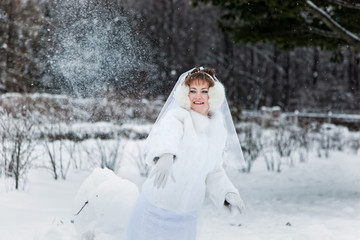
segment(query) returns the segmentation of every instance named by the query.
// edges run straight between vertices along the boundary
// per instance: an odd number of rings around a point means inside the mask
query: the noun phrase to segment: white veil
[[[225,127],[227,131],[227,138],[223,154],[224,164],[227,166],[238,169],[242,169],[246,167],[246,163],[244,159],[243,154],[237,133],[232,119],[230,111],[226,97],[220,108],[220,112],[223,114],[224,122]],[[158,126],[160,121],[166,114],[169,110],[178,107],[177,103],[174,96],[176,88],[185,81],[186,76],[196,68],[194,68],[182,73],[174,87],[160,112],[152,128],[146,141],[149,142],[154,131]],[[214,79],[218,80],[217,78]]]

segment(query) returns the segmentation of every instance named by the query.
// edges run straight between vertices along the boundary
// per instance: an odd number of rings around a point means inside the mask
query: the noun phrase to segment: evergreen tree
[[[235,42],[272,42],[285,48],[293,48],[297,46],[320,46],[333,49],[343,45],[348,45],[353,46],[357,49],[360,49],[360,36],[354,33],[360,33],[360,4],[352,0],[306,0],[292,1],[270,0],[254,0],[250,1],[238,0],[193,0],[191,5],[196,6],[200,3],[210,3],[221,8],[223,12],[218,22],[221,29],[229,33]]]

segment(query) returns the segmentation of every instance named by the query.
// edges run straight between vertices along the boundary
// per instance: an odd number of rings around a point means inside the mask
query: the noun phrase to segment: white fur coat
[[[220,112],[214,112],[211,119],[192,110],[187,110],[179,107],[168,112],[164,117],[155,131],[152,138],[147,143],[147,153],[146,160],[149,165],[154,165],[154,158],[160,156],[165,153],[169,153],[176,156],[173,167],[174,175],[176,182],[169,178],[165,187],[158,189],[153,186],[154,177],[147,179],[143,185],[142,190],[143,194],[150,202],[159,207],[177,212],[188,212],[198,210],[202,205],[207,191],[214,204],[220,208],[225,208],[224,203],[226,193],[231,192],[238,192],[228,178],[222,166],[222,153],[225,145],[226,137],[226,131],[223,125],[223,120]]]

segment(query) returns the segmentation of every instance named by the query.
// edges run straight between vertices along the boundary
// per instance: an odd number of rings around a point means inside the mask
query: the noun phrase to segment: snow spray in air
[[[90,97],[107,90],[111,88],[115,88],[124,90],[132,88],[134,79],[134,72],[139,73],[141,69],[146,67],[144,60],[146,53],[144,43],[140,41],[133,29],[127,15],[122,8],[120,1],[81,0],[65,1],[56,0],[51,11],[53,15],[54,22],[49,28],[49,37],[48,41],[52,42],[51,54],[49,56],[49,62],[52,74],[55,78],[53,85],[55,85],[61,92],[71,94],[77,97]]]

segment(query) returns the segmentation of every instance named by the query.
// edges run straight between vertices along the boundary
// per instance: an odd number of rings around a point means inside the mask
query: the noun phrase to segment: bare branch
[[[323,21],[326,25],[328,27],[336,34],[342,39],[352,45],[356,48],[360,50],[360,38],[355,34],[351,32],[346,29],[333,19],[323,10],[316,5],[312,2],[312,1],[308,0],[306,2],[307,9],[316,17]]]
[[[358,3],[353,3],[355,2],[351,3],[346,1],[340,0],[327,0],[328,2],[336,4],[347,8],[356,9],[360,10],[360,4]]]
[[[285,74],[285,71],[283,67],[279,64],[273,61],[272,56],[273,58],[272,53],[266,53],[269,52],[262,49],[260,49],[255,46],[248,44],[247,47],[250,48],[257,54],[265,59],[267,63],[269,63],[274,67],[277,69],[280,74]]]
[[[335,33],[330,31],[326,31],[321,29],[312,27],[308,27],[308,32],[317,34],[318,35],[330,38],[338,38],[339,40],[340,36],[339,35]]]
[[[261,84],[266,80],[262,78],[252,74],[246,71],[240,70],[238,70],[238,72],[239,74],[244,76],[249,79],[248,83],[250,84],[257,85]]]

